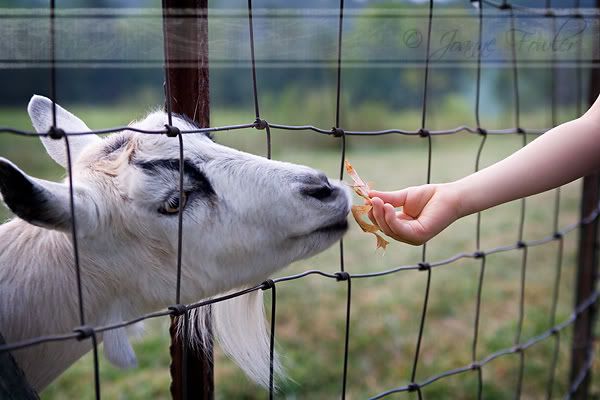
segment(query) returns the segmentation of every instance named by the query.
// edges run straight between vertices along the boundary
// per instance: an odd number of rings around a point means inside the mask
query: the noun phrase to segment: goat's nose
[[[305,185],[302,189],[302,193],[307,196],[312,197],[319,200],[325,200],[332,196],[335,190],[330,183],[327,177],[323,174],[319,174],[316,179],[312,180]]]

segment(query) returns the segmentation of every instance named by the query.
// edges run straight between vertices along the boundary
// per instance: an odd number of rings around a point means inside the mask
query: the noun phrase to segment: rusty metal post
[[[208,0],[163,0],[163,13],[166,45],[165,49],[166,73],[170,88],[172,112],[185,115],[201,127],[210,126],[208,44]],[[171,393],[174,400],[208,400],[214,398],[213,366],[212,342],[205,352],[194,350],[181,341],[176,334],[177,318],[172,318],[170,331],[171,335]]]
[[[582,400],[588,398],[591,378],[590,359],[593,349],[593,328],[597,306],[593,305],[575,321],[571,348],[570,387],[578,385],[577,389],[573,394],[573,399]],[[598,218],[592,222],[580,227],[579,235],[578,265],[576,282],[575,307],[591,298],[596,289],[598,273]],[[597,208],[600,200],[600,174],[596,173],[584,178],[583,185],[581,207],[581,217],[585,218]],[[600,69],[598,57],[594,57],[594,63],[591,69],[589,99],[589,104],[593,103],[600,94]],[[596,7],[600,10],[600,0],[596,0]],[[585,378],[578,384],[582,373],[585,373]],[[594,33],[596,37],[600,36],[600,30]]]

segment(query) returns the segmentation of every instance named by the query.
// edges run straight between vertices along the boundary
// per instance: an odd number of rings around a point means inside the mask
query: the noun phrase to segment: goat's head
[[[294,261],[314,255],[336,242],[346,230],[350,196],[343,185],[308,167],[270,160],[216,144],[206,134],[183,134],[183,199],[179,190],[180,147],[178,139],[158,134],[145,134],[125,131],[102,138],[95,135],[68,136],[74,181],[77,228],[84,240],[81,245],[92,244],[96,248],[111,244],[110,252],[129,252],[128,245],[137,242],[159,253],[163,265],[177,256],[178,212],[183,209],[183,261],[185,278],[182,283],[187,301],[256,282]],[[41,227],[67,232],[72,229],[68,185],[31,178],[7,160],[0,159],[0,187],[5,203],[18,217]],[[28,108],[35,129],[42,134],[48,132],[52,124],[52,103],[46,98],[34,95]],[[57,126],[68,133],[83,133],[91,130],[78,118],[57,105]],[[51,157],[60,165],[67,167],[66,141],[42,136],[42,141]],[[130,126],[146,130],[163,130],[168,121],[166,112],[157,111]],[[197,129],[188,119],[173,115],[173,125],[182,130]],[[115,249],[115,238],[125,246]]]
[[[130,297],[135,296],[136,310],[164,307],[174,301],[178,242],[178,212],[183,211],[183,237],[181,302],[190,302],[226,291],[261,282],[272,273],[296,260],[309,257],[327,248],[340,239],[346,230],[350,199],[349,189],[308,167],[270,160],[218,145],[206,134],[183,134],[183,198],[179,190],[180,146],[179,139],[159,134],[146,134],[124,131],[101,138],[95,135],[68,135],[69,153],[64,139],[41,138],[49,154],[57,163],[66,168],[70,154],[73,181],[75,214],[81,250],[89,260],[100,260],[112,280],[123,286],[120,290]],[[0,192],[5,203],[21,219],[43,228],[70,233],[72,221],[68,183],[50,182],[30,177],[7,160],[0,158]],[[264,350],[251,348],[266,346],[264,326],[245,327],[243,333],[225,321],[229,317],[248,320],[257,317],[257,324],[262,324],[262,304],[257,297],[244,302],[234,301],[220,313],[216,312],[217,331],[225,335],[226,348],[254,378],[264,383],[268,364]],[[52,125],[52,102],[46,98],[34,95],[27,109],[37,132],[48,133]],[[56,105],[56,124],[68,134],[91,132],[83,121]],[[145,130],[163,130],[168,121],[166,113],[158,110],[130,126]],[[173,114],[173,125],[182,131],[197,128],[189,120]]]

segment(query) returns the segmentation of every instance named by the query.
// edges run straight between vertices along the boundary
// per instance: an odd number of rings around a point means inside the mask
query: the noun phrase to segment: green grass
[[[379,278],[353,281],[348,382],[348,398],[359,399],[409,382],[424,296],[426,272],[410,271]],[[290,378],[281,384],[280,398],[326,399],[339,397],[343,356],[346,284],[318,277],[278,284],[277,345]],[[480,261],[468,259],[432,271],[431,293],[416,380],[470,363],[475,303]],[[423,138],[394,136],[367,139],[348,137],[348,158],[362,175],[380,189],[392,189],[424,183],[427,147]],[[487,257],[481,315],[478,359],[513,344],[517,320],[521,251],[512,251]],[[104,399],[169,399],[168,320],[149,321],[146,336],[135,344],[140,368],[125,371],[116,369],[101,359],[102,394]],[[548,328],[557,246],[555,242],[529,249],[526,280],[525,319],[522,338],[529,338]],[[273,156],[277,159],[311,165],[335,177],[339,172],[339,142],[333,138],[302,132],[273,132]],[[421,249],[394,242],[385,253],[376,252],[374,239],[353,225],[345,240],[345,266],[352,273],[376,271],[420,261]],[[458,178],[473,171],[476,151],[481,139],[477,135],[460,134],[433,139],[432,181],[440,182]],[[65,172],[52,165],[35,139],[0,135],[0,156],[8,157],[33,175],[58,180]],[[483,249],[516,243],[520,202],[514,202],[484,212],[482,216],[482,245]],[[43,399],[92,399],[92,356],[86,355],[41,394]],[[265,397],[264,390],[254,385],[216,348],[216,390],[218,399],[252,399]],[[473,216],[459,221],[429,243],[427,260],[440,260],[462,251],[473,251],[475,244],[475,220]],[[527,350],[523,399],[539,399],[545,394],[553,342],[547,341]],[[484,399],[512,399],[516,379],[518,356],[505,356],[484,367]],[[551,233],[554,195],[552,191],[527,199],[524,239],[541,238]],[[355,129],[366,128],[370,118],[385,126],[418,127],[419,113],[410,111],[394,113],[382,107],[364,106],[348,117],[347,126]],[[434,383],[423,390],[426,398],[472,399],[476,397],[477,382],[475,373],[465,373]],[[575,264],[576,232],[565,238],[565,249],[558,312],[558,321],[568,317],[572,304]],[[143,109],[123,107],[119,109],[79,108],[75,110],[93,128],[120,125],[139,115]],[[248,131],[216,134],[217,141],[259,154],[265,153],[264,132]],[[278,275],[287,275],[315,268],[331,272],[339,271],[338,248],[334,247],[312,259],[296,263]],[[482,156],[482,166],[489,165],[520,147],[520,137],[489,137]],[[562,188],[560,226],[572,223],[578,219],[580,182]],[[570,330],[562,334],[555,394],[561,393],[567,386]],[[457,125],[469,120],[466,109],[459,104],[434,114],[432,125],[437,127]],[[1,110],[0,125],[28,128],[27,116],[21,111]],[[232,110],[213,114],[213,124],[220,125],[251,120],[251,115]],[[527,126],[544,126],[544,115],[523,116]],[[292,109],[284,106],[272,119],[278,122],[288,121]],[[315,111],[314,125],[329,126],[325,116]],[[500,119],[489,124],[502,125]]]

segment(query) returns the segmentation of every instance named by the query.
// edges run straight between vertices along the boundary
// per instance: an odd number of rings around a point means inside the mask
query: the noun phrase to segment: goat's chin
[[[341,239],[346,231],[346,229],[338,229],[336,230],[332,230],[316,231],[310,234],[295,238],[293,242],[293,246],[296,250],[293,252],[297,255],[291,259],[289,263],[309,258],[314,256],[328,249],[329,248]]]
[[[346,219],[343,219],[320,227],[305,235],[298,238],[306,244],[307,253],[304,258],[312,256],[320,252],[325,250],[341,239],[348,230],[348,223]]]
[[[327,242],[331,241],[333,243],[341,238],[348,230],[348,220],[344,217],[331,221],[327,222],[303,234],[294,236],[290,239],[301,241],[305,240],[309,241],[314,240],[323,240]]]

